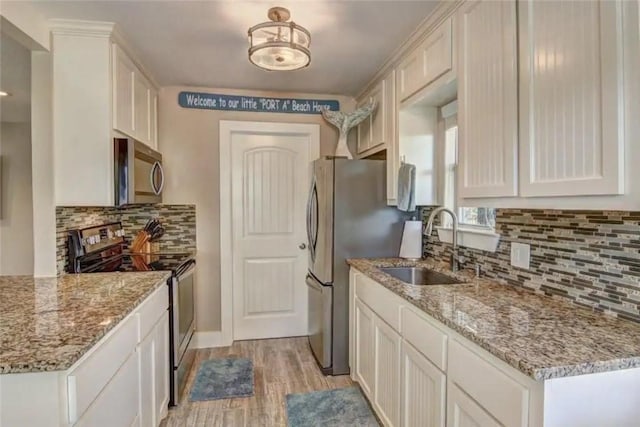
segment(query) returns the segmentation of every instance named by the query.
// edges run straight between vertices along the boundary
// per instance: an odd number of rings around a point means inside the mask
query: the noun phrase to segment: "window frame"
[[[456,128],[455,154],[454,155],[455,162],[452,166],[448,163],[447,148],[447,131],[452,128],[458,126],[457,115],[457,99],[438,109],[438,139],[441,143],[437,144],[438,150],[438,158],[442,166],[438,184],[439,198],[444,206],[453,210],[458,218],[458,225],[460,229],[465,229],[488,232],[495,232],[495,208],[494,211],[494,219],[493,224],[482,224],[463,222],[463,209],[483,209],[476,207],[464,207],[458,205],[458,194],[457,190],[458,184],[458,136]],[[452,174],[454,183],[452,191],[453,195],[452,200],[453,206],[448,206],[446,200],[447,192],[446,190],[448,174]],[[452,228],[452,224],[451,217],[443,213],[440,218],[440,224],[446,228]]]

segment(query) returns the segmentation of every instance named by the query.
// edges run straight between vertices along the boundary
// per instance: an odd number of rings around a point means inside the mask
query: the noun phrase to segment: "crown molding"
[[[466,0],[446,0],[440,2],[436,8],[422,21],[405,41],[396,49],[379,69],[371,80],[356,94],[355,99],[360,100],[363,95],[369,91],[389,72],[397,65],[405,54],[418,47],[431,32],[446,19],[452,15]]]
[[[110,22],[77,20],[59,19],[50,19],[48,22],[50,31],[55,35],[67,35],[91,37],[102,38],[106,38],[111,37],[115,27],[115,23]]]
[[[119,26],[112,22],[63,19],[51,19],[48,21],[50,30],[53,35],[62,35],[82,37],[108,38],[115,43],[129,56],[132,61],[155,87],[159,88],[157,82],[153,76],[143,64],[138,60],[139,56],[136,50],[130,45]]]

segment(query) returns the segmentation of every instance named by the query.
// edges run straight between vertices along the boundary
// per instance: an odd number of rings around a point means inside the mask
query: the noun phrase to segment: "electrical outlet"
[[[511,245],[511,265],[515,267],[526,269],[530,268],[530,244],[517,243],[513,242]]]

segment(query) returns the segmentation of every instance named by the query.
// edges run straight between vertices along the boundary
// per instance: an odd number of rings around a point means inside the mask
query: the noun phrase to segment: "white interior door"
[[[233,266],[233,336],[234,340],[269,338],[307,335],[307,289],[305,285],[305,277],[308,268],[307,259],[305,221],[306,204],[309,181],[311,142],[310,135],[288,130],[284,129],[272,132],[261,130],[231,133],[230,149],[231,159],[231,207]]]

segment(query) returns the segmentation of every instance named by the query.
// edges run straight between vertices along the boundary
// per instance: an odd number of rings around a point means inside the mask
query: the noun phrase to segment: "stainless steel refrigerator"
[[[386,257],[398,255],[404,222],[411,215],[386,205],[386,187],[385,160],[318,159],[313,164],[312,182],[307,207],[307,230],[309,257],[309,272],[306,279],[309,304],[309,343],[316,360],[325,374],[337,375],[349,373],[349,321],[349,271],[346,258]]]

